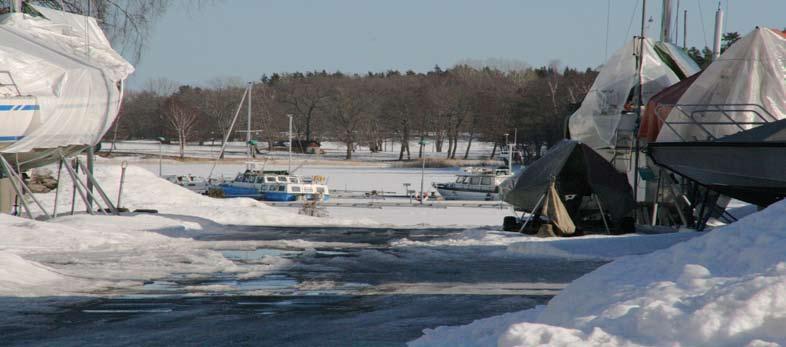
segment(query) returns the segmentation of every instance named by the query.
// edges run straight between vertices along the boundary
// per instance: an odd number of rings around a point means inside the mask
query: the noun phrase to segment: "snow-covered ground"
[[[170,144],[160,145],[156,140],[135,140],[133,141],[118,141],[113,150],[120,153],[173,156],[179,156],[179,144]],[[386,161],[398,159],[400,147],[399,143],[386,143],[385,151],[377,152],[371,152],[367,146],[358,146],[353,153],[353,160],[374,161]],[[306,158],[314,160],[344,160],[346,153],[346,145],[339,142],[324,141],[321,148],[326,153],[318,155],[312,155],[293,153],[294,158]],[[207,141],[204,145],[189,144],[185,146],[184,153],[186,157],[195,158],[214,158],[220,150],[220,142],[212,143]],[[493,150],[493,143],[474,140],[470,148],[468,159],[488,159]],[[244,142],[229,142],[225,150],[225,158],[243,158],[247,156],[247,150]],[[424,155],[429,158],[442,158],[446,157],[447,143],[442,152],[437,152],[433,141],[427,141],[428,143],[424,148]],[[266,143],[260,143],[259,148],[267,156],[280,159],[288,157],[288,152],[280,148],[273,151],[267,151]],[[459,140],[455,158],[463,158],[469,141]],[[419,151],[418,140],[411,140],[410,145],[410,158],[417,158]],[[102,150],[107,153],[112,146],[111,142],[102,142]]]
[[[730,225],[653,253],[620,258],[573,282],[545,306],[532,310],[483,319],[464,326],[428,329],[420,339],[411,342],[410,346],[738,346],[786,346],[786,261],[784,228],[786,212],[786,202],[781,202]]]
[[[480,320],[465,326],[445,326],[426,330],[421,338],[410,343],[414,346],[595,346],[765,346],[786,345],[786,332],[781,328],[786,321],[786,237],[782,236],[786,203],[779,203],[732,224],[706,233],[684,232],[666,234],[544,239],[495,230],[507,210],[490,208],[392,208],[374,209],[332,208],[328,218],[303,217],[293,208],[277,208],[249,199],[217,199],[201,196],[159,178],[148,169],[157,169],[156,161],[136,160],[127,172],[122,201],[124,207],[158,209],[160,214],[129,214],[121,216],[64,215],[46,223],[0,214],[0,296],[78,296],[113,295],[138,291],[157,280],[176,278],[207,281],[182,288],[193,293],[244,292],[244,281],[288,271],[315,271],[319,277],[292,282],[292,291],[323,291],[356,295],[478,295],[527,295],[560,292],[548,305]],[[548,265],[549,259],[566,264],[615,260],[571,283],[533,281],[513,282],[509,273],[504,281],[482,280],[497,261],[518,263],[527,259]],[[385,169],[378,166],[313,166],[303,172],[329,176],[350,190],[399,190],[402,183],[420,182],[419,169]],[[226,231],[226,226],[294,226],[325,235],[309,240],[298,239],[299,229],[262,231],[259,235],[212,237]],[[119,159],[99,160],[95,174],[111,197],[116,197],[120,173]],[[165,168],[180,173],[204,174],[210,168],[208,163],[171,164]],[[72,196],[68,179],[63,180],[57,211],[67,211]],[[450,179],[456,171],[450,169],[427,170],[427,182]],[[398,238],[396,229],[405,226],[428,233],[429,228],[442,228],[439,233],[423,238],[417,231]],[[435,271],[425,278],[416,271],[403,277],[396,268],[412,270],[428,264]],[[353,274],[373,274],[379,283],[352,284]],[[232,174],[242,168],[242,164],[220,164],[217,171]],[[271,248],[283,250],[248,259],[240,251],[252,253]],[[324,276],[339,269],[346,274],[346,284]],[[51,213],[55,193],[38,195]],[[477,262],[479,269],[456,270],[451,265]],[[388,266],[397,276],[385,278],[387,272],[367,271]],[[476,281],[459,280],[468,270]],[[344,233],[350,227],[376,228]],[[267,291],[252,290],[246,294],[267,295]],[[285,253],[297,250],[297,262]],[[457,270],[459,281],[447,276]],[[219,273],[223,281],[209,283]],[[351,249],[352,256],[341,256]]]

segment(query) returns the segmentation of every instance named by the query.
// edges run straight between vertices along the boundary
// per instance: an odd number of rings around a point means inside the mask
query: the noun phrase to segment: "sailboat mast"
[[[671,42],[671,29],[672,9],[671,0],[663,0],[663,4],[661,20],[660,42]]]
[[[646,14],[646,0],[642,0],[642,6],[641,27],[639,41],[639,48],[637,56],[637,75],[638,79],[637,90],[637,125],[634,135],[638,134],[638,125],[641,120],[643,104],[643,72],[645,36]],[[638,189],[639,175],[638,173],[640,145],[638,136],[633,136],[635,137],[634,169],[633,186],[634,201],[638,203]]]
[[[253,156],[253,150],[251,140],[252,140],[251,136],[252,108],[252,99],[251,94],[253,87],[253,82],[248,82],[248,103],[247,112],[248,110],[247,119],[247,123],[246,142],[248,149],[248,154],[249,158]]]
[[[716,13],[715,22],[715,26],[713,48],[713,61],[717,60],[721,53],[721,45],[723,25],[723,12],[721,8],[721,4],[719,2],[718,7]]]

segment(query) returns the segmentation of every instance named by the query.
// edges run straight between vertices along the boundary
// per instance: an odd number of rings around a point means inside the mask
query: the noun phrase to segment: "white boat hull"
[[[459,200],[482,201],[491,201],[498,200],[498,194],[490,192],[470,191],[437,188],[437,190],[442,197],[446,200]]]
[[[22,139],[25,135],[33,122],[35,114],[39,109],[39,106],[34,98],[30,97],[12,97],[8,98],[0,98],[0,149],[8,146]]]

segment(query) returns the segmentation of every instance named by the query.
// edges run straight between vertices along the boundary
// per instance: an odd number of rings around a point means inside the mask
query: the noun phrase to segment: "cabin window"
[[[490,177],[483,177],[482,180],[482,185],[491,185],[492,183],[492,178]]]
[[[291,189],[291,191],[296,193],[301,191],[301,188],[298,186],[292,186]]]
[[[284,192],[286,187],[282,185],[280,186],[278,186],[278,191],[280,192]]]
[[[257,177],[256,179],[256,183],[263,183],[264,178],[262,177]]]
[[[297,177],[289,177],[289,182],[292,183],[298,183]]]
[[[316,189],[318,193],[323,194],[325,192],[325,188],[323,187],[317,187],[317,189]]]
[[[276,181],[275,177],[265,177],[266,182],[273,183],[277,182]]]
[[[278,176],[277,179],[278,182],[286,183],[287,182],[287,178],[284,176]]]
[[[314,190],[313,187],[304,187],[304,192],[309,193],[313,193]]]
[[[470,182],[471,185],[476,185],[480,184],[481,177],[471,177]]]

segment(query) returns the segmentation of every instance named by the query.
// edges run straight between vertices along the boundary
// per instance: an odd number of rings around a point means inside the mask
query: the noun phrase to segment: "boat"
[[[113,49],[95,19],[27,3],[23,9],[17,8],[12,12],[0,15],[0,60],[4,62],[0,77],[0,153],[13,166],[24,170],[57,161],[62,156],[74,155],[97,143],[116,119],[122,98],[124,81],[135,69]]]
[[[786,156],[786,73],[783,69],[782,57],[786,55],[786,34],[780,30],[757,28],[733,45],[691,83],[681,88],[678,100],[675,104],[664,103],[657,106],[668,112],[648,114],[643,123],[651,125],[639,134],[641,138],[657,140],[649,144],[648,155],[657,164],[675,173],[721,194],[761,206],[766,206],[786,196],[786,167],[783,163]]]
[[[489,201],[498,200],[499,186],[505,180],[513,176],[508,168],[499,168],[495,169],[478,167],[469,167],[464,169],[461,173],[457,174],[454,182],[446,183],[434,183],[433,185],[445,200],[474,200]]]
[[[206,179],[202,177],[194,176],[189,174],[187,175],[169,175],[162,177],[165,179],[172,183],[173,183],[197,193],[202,194],[207,193],[209,185]]]
[[[246,197],[264,201],[327,201],[330,197],[330,191],[323,176],[301,176],[291,175],[287,170],[259,170],[251,163],[244,172],[240,173],[231,181],[221,183],[216,186],[223,194],[224,198]]]

